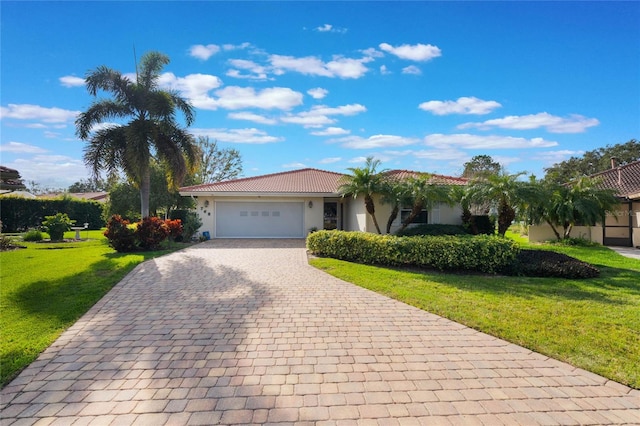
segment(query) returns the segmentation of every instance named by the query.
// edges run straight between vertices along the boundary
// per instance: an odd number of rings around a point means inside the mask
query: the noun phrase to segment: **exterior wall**
[[[582,238],[602,244],[603,240],[603,231],[602,226],[596,226],[591,227],[583,226],[577,226],[572,229],[571,233],[571,237],[578,238]],[[540,225],[535,225],[529,226],[528,233],[529,242],[542,242],[557,239],[551,227],[547,224]]]
[[[359,197],[357,198],[346,198],[345,201],[344,222],[346,231],[358,231],[367,232],[367,214],[363,199]]]
[[[307,235],[313,228],[322,229],[324,225],[324,198],[299,198],[269,197],[258,198],[254,197],[213,197],[199,196],[197,200],[196,211],[202,222],[202,226],[199,230],[200,235],[204,232],[208,231],[212,239],[215,234],[215,201],[241,202],[245,201],[252,202],[257,202],[261,201],[268,202],[290,202],[295,201],[304,203],[304,229]],[[313,204],[309,208],[309,202]]]
[[[640,200],[636,200],[638,201],[633,201],[632,208],[633,222],[632,227],[633,225],[632,233],[633,231],[632,241],[633,247],[640,248]]]

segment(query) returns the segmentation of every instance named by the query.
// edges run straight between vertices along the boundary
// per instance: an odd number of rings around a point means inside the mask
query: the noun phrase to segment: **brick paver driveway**
[[[640,424],[640,392],[468,328],[338,280],[307,265],[303,241],[220,240],[208,242],[140,265],[2,392],[2,424],[84,424],[117,425],[294,423],[307,424]]]

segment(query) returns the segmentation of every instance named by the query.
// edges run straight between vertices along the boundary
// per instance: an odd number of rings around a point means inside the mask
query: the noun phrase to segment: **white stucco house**
[[[367,214],[362,198],[341,197],[337,191],[345,174],[309,168],[181,188],[180,195],[194,198],[197,203],[196,211],[202,221],[201,233],[208,232],[212,238],[305,238],[310,231],[325,229],[337,229],[353,231],[376,232],[371,217]],[[416,220],[420,223],[447,224],[461,224],[461,207],[439,205],[430,211],[426,211]],[[393,206],[382,204],[376,196],[376,218],[383,229]],[[434,182],[450,185],[466,185],[466,179],[437,175],[432,175]],[[395,170],[386,173],[399,178],[417,176],[418,172]],[[392,232],[398,229],[401,223],[400,214],[392,227]]]

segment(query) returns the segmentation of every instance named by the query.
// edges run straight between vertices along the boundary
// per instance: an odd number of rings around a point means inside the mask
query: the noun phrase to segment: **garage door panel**
[[[216,202],[216,237],[223,238],[303,238],[303,203],[299,202]]]

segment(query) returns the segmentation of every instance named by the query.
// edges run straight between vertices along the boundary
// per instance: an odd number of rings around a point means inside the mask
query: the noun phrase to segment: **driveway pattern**
[[[307,265],[303,240],[214,240],[141,264],[1,392],[1,424],[75,425],[290,424],[344,425],[369,424],[458,424],[471,425],[640,424],[640,392],[601,377],[331,277]]]

